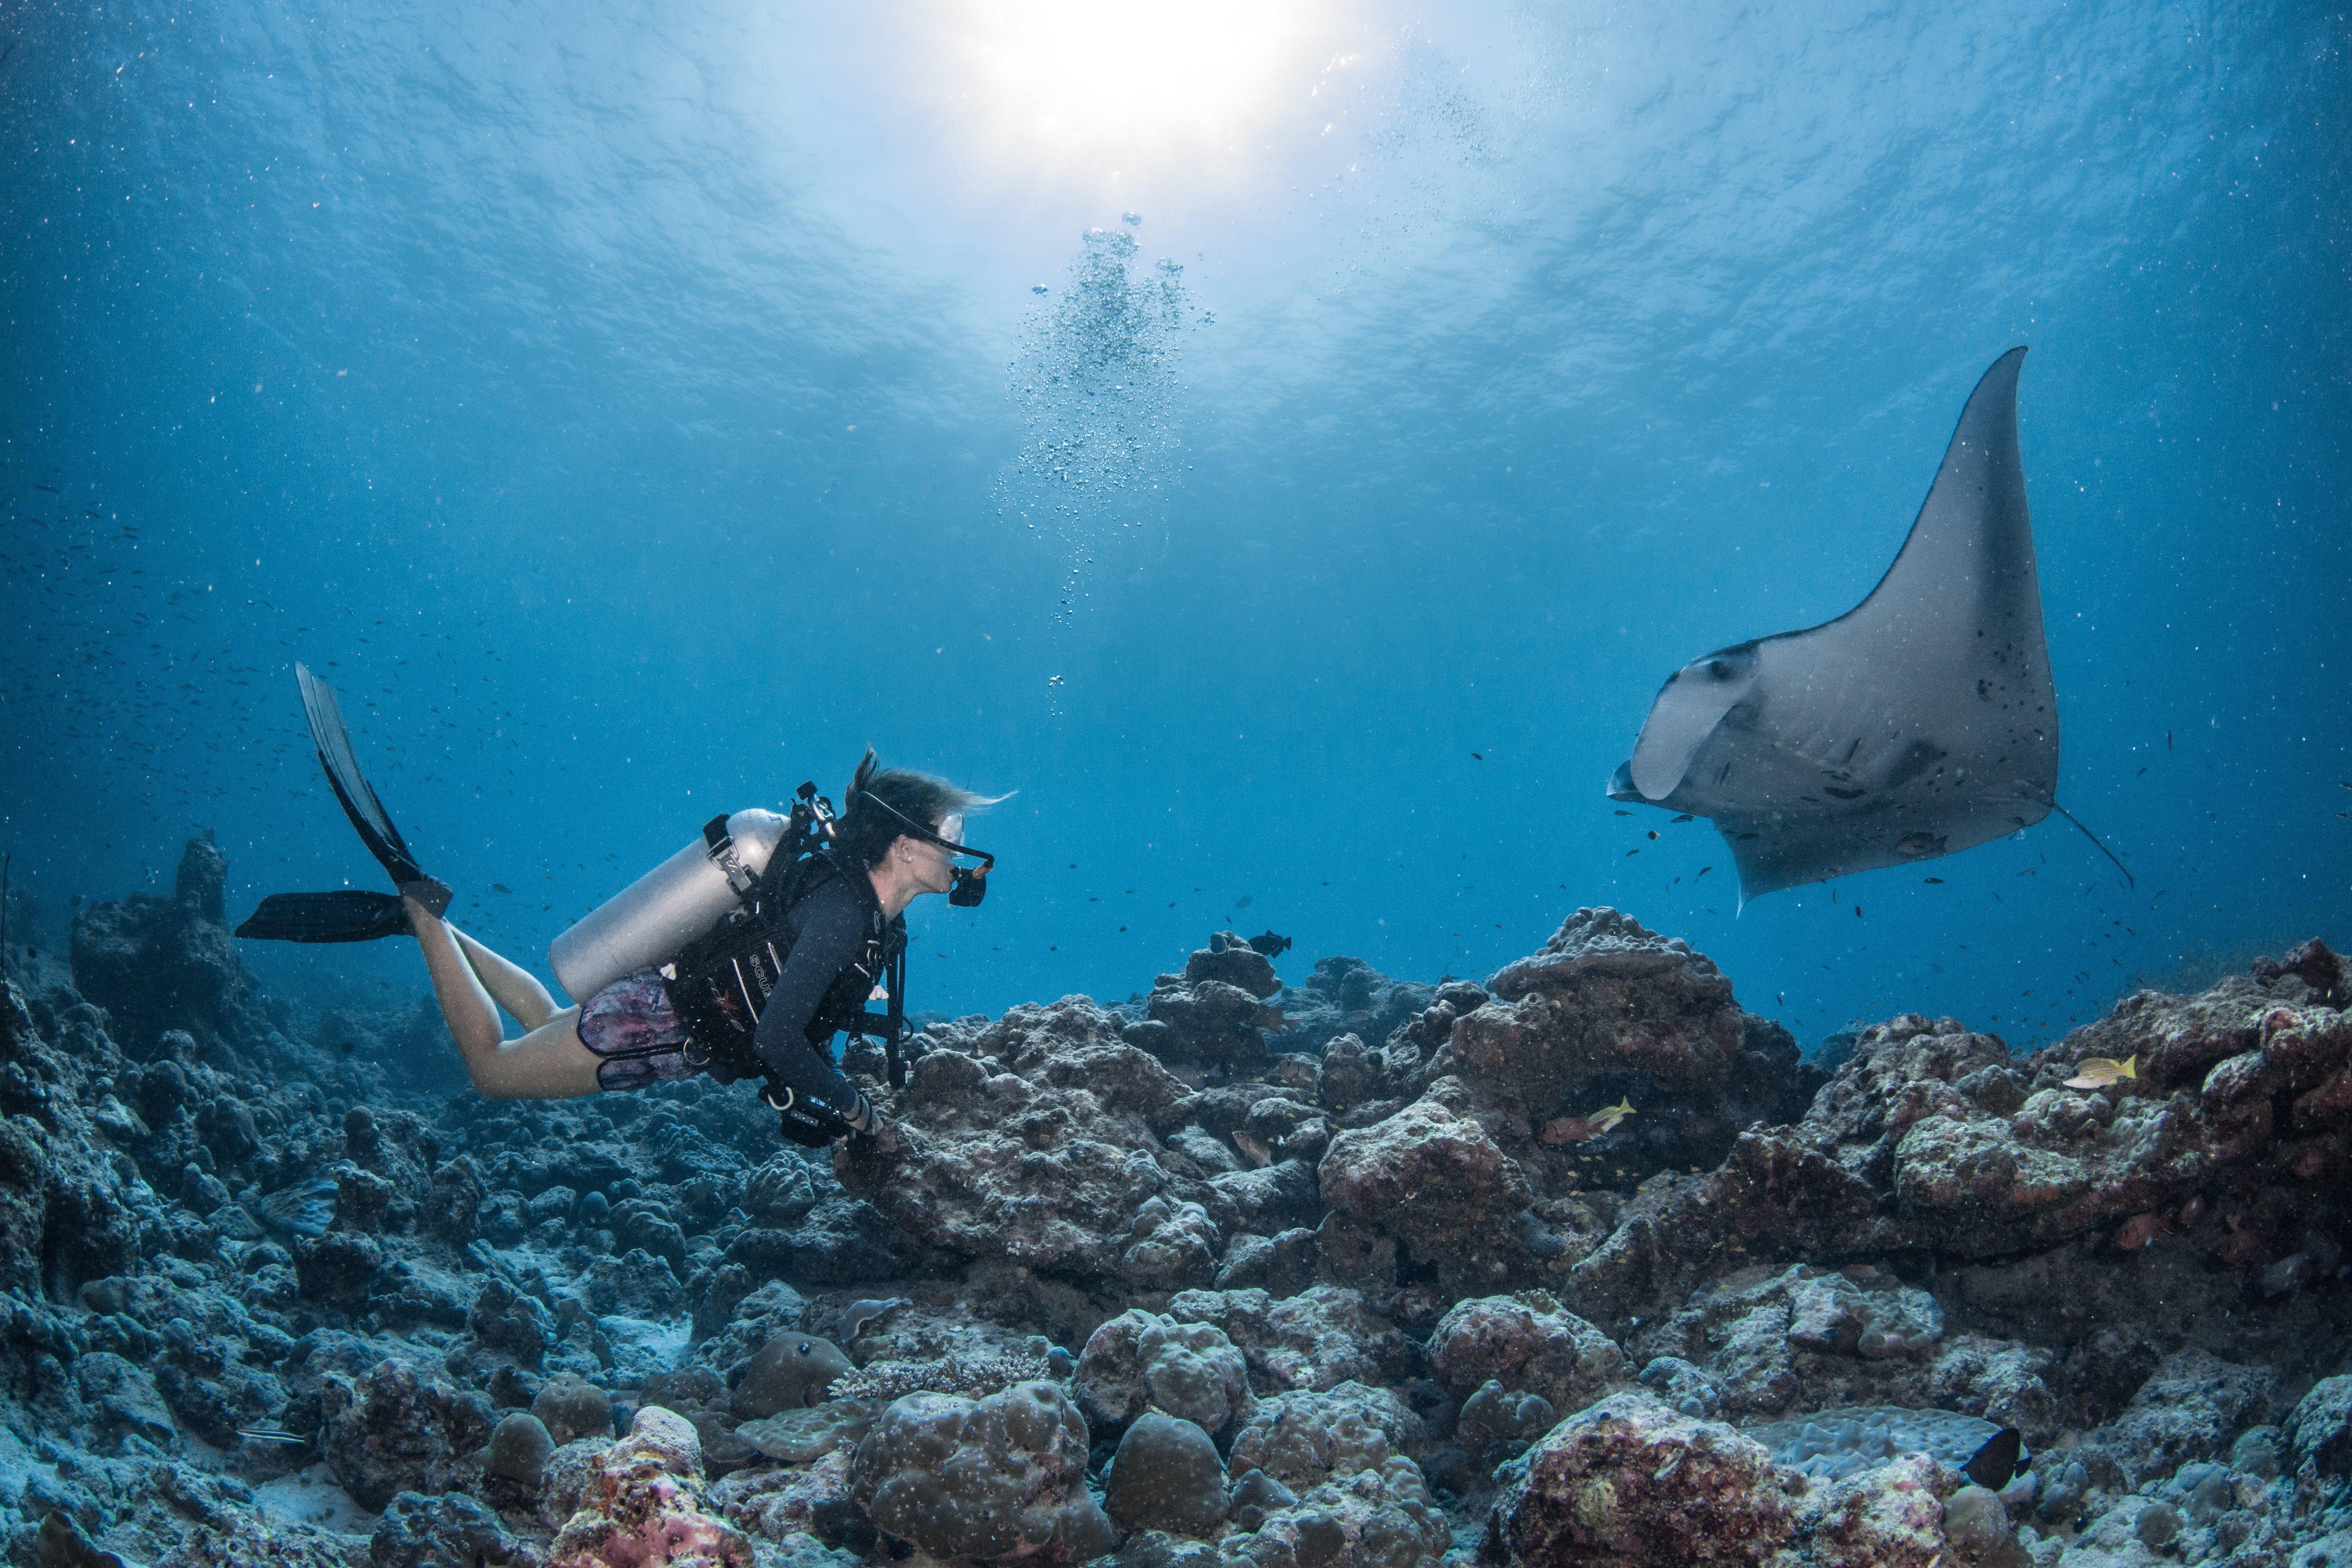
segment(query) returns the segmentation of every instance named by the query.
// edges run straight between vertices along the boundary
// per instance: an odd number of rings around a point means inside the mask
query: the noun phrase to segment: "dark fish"
[[[512,889],[500,883],[493,882],[490,886],[492,891],[502,894],[511,894]]]
[[[1473,751],[1470,754],[1474,760],[1478,760],[1483,762],[1484,759],[1481,753]]]
[[[1863,907],[1857,904],[1853,908],[1853,911],[1858,919],[1863,918]]]
[[[1706,866],[1702,868],[1696,875],[1698,877],[1703,877],[1712,870],[1712,866]]]
[[[1247,946],[1269,959],[1276,958],[1294,945],[1292,939],[1277,934],[1269,930],[1257,936],[1248,939]]]
[[[1674,823],[1683,823],[1694,820],[1694,814],[1685,813],[1675,816],[1670,820]]]
[[[2018,1472],[2022,1453],[2021,1435],[2013,1427],[2004,1427],[1983,1444],[1961,1468],[1977,1484],[1997,1491],[2009,1484]]]
[[[1945,879],[1937,877],[1930,877],[1924,879],[1925,883],[1929,884],[1942,885]]]

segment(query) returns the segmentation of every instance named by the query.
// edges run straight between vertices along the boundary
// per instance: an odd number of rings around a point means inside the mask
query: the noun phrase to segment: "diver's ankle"
[[[399,890],[413,923],[421,912],[437,920],[445,914],[454,897],[454,891],[448,885],[435,878],[425,877],[400,885]]]

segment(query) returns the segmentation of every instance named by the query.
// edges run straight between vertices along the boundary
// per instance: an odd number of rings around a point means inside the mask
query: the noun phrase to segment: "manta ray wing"
[[[1927,497],[1895,563],[1859,606],[1826,624],[1715,651],[1676,671],[1663,689],[1611,795],[1713,818],[1735,854],[1744,899],[1794,885],[1953,853],[2041,821],[2053,808],[2059,757],[2056,700],[2049,669],[2016,423],[2020,346],[1995,362],[1970,396]]]

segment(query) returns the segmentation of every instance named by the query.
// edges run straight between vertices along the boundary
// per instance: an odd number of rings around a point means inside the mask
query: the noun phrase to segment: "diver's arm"
[[[856,1088],[809,1042],[807,1031],[824,1000],[843,970],[856,960],[865,945],[865,912],[849,889],[835,879],[818,888],[794,910],[799,932],[782,972],[761,1016],[754,1037],[754,1049],[776,1079],[793,1092],[863,1131],[870,1131],[875,1114]]]

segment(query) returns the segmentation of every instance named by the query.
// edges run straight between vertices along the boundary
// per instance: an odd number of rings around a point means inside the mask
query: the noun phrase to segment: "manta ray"
[[[1830,623],[1717,648],[1675,670],[1657,694],[1628,762],[1618,768],[1607,792],[1613,798],[1711,818],[1732,849],[1744,901],[1787,887],[1952,854],[2037,824],[2058,807],[2059,729],[2016,425],[2017,384],[2025,346],[1997,359],[1972,392],[1925,502],[1892,566],[1863,603]]]

